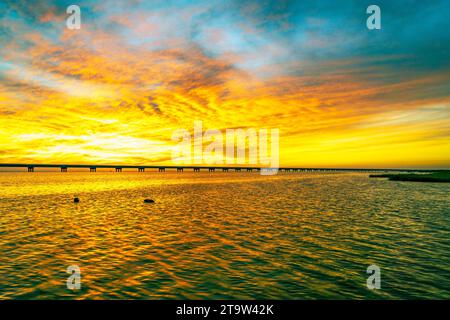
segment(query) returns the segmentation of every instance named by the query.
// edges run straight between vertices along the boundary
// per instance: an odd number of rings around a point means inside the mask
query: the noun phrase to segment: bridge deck
[[[0,167],[17,168],[26,168],[30,169],[39,168],[60,168],[65,171],[69,168],[105,169],[138,169],[139,171],[143,171],[143,169],[157,169],[161,170],[168,169],[176,169],[179,171],[182,169],[191,169],[198,171],[201,169],[212,171],[217,170],[241,170],[245,171],[266,169],[270,169],[270,168],[258,166],[226,166],[182,165],[110,165],[98,164],[100,165],[90,164],[49,164],[27,163],[5,163],[0,165]],[[281,167],[277,170],[284,171],[351,171],[355,172],[368,171],[385,171],[408,172],[425,172],[438,171],[440,170],[412,169],[384,168],[328,168],[294,167]]]

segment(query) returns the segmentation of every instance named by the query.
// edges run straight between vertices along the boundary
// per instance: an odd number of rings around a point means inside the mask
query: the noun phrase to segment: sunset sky
[[[174,131],[183,128],[192,130],[194,121],[202,120],[204,129],[251,128],[278,128],[280,133],[280,166],[344,167],[450,167],[450,2],[442,1],[199,1],[33,1],[1,0],[0,8],[0,163],[69,163],[138,164],[171,163],[172,148],[176,144],[171,138]],[[382,30],[366,29],[366,7],[371,4],[379,4],[382,16]],[[81,30],[69,30],[66,26],[66,7],[75,3],[81,7]]]

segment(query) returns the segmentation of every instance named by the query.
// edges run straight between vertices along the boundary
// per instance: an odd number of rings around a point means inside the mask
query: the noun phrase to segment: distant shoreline
[[[387,178],[391,181],[400,181],[423,182],[450,182],[450,171],[442,171],[426,173],[418,173],[396,174],[379,174],[369,175],[370,178]]]

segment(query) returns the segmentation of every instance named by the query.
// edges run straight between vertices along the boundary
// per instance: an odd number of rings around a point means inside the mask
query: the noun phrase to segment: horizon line
[[[181,168],[186,169],[247,169],[258,170],[262,169],[281,170],[333,170],[354,171],[363,170],[386,171],[433,171],[450,170],[450,168],[435,168],[393,167],[335,167],[314,167],[292,166],[285,166],[273,167],[253,165],[246,164],[242,165],[221,165],[217,164],[207,165],[185,164],[175,165],[172,164],[168,165],[161,164],[147,165],[108,164],[81,164],[59,163],[50,164],[48,163],[0,163],[0,167],[5,168],[31,168],[79,168],[114,169],[118,168],[123,169],[158,169],[162,168],[169,169],[177,169]]]

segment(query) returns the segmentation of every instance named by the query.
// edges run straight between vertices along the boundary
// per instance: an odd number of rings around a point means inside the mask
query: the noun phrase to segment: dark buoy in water
[[[79,201],[80,201],[78,197],[76,197],[73,199],[74,203],[79,203]]]
[[[144,203],[155,203],[155,201],[151,199],[144,199]]]

